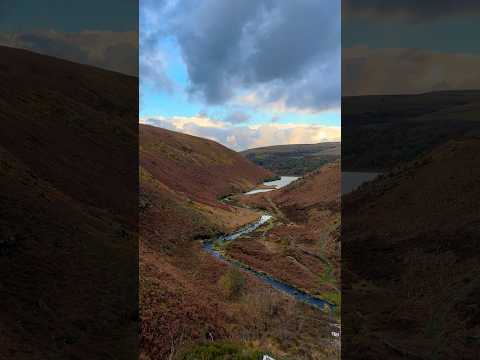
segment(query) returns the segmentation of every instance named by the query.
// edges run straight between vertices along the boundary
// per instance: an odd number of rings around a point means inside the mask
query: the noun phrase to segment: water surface
[[[256,270],[235,260],[227,258],[223,255],[221,251],[216,248],[215,243],[218,242],[223,243],[232,241],[244,235],[252,232],[272,219],[272,216],[268,214],[264,214],[257,221],[246,226],[230,234],[220,237],[215,240],[203,241],[203,249],[210,254],[220,260],[230,264],[254,275],[265,283],[271,286],[275,289],[309,305],[322,310],[327,306],[332,312],[335,308],[335,305],[307,293],[293,286],[274,278],[262,272]]]
[[[255,189],[245,193],[245,195],[250,195],[258,193],[267,192],[274,190],[279,189],[288,185],[299,178],[300,177],[290,176],[283,176],[278,180],[264,182],[263,185],[273,187],[270,189]]]
[[[364,183],[372,180],[376,178],[380,173],[376,172],[342,172],[342,195],[347,194],[358,188],[358,187]]]

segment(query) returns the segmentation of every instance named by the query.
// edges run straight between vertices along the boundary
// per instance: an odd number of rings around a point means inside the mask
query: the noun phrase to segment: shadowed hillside
[[[341,146],[340,142],[325,142],[327,143],[309,144],[283,145],[257,148],[246,150],[241,153],[251,161],[270,170],[277,175],[286,176],[301,176],[318,169],[324,165],[340,158]]]
[[[478,338],[480,330],[478,300],[480,291],[478,259],[479,249],[479,226],[478,209],[480,169],[480,138],[472,137],[448,142],[372,181],[342,199],[342,250],[344,262],[342,277],[344,296],[343,313],[345,339],[350,342],[346,348],[352,351],[344,356],[401,359],[405,358],[444,359],[458,358],[473,359],[478,355]]]
[[[136,190],[138,182],[135,154],[137,145],[137,97],[138,79],[131,77],[22,50],[0,47],[0,120],[4,128],[0,133],[0,185],[2,189],[0,225],[0,268],[5,269],[0,279],[0,316],[0,358],[33,359],[100,358],[106,346],[110,347],[112,356],[125,359],[136,355],[136,291],[137,285]]]
[[[418,156],[449,140],[479,134],[480,91],[472,90],[468,91],[450,91],[434,92],[417,95],[381,95],[346,97],[342,99],[342,130],[343,154],[342,158],[343,170],[350,171],[385,171],[390,169],[401,162],[412,160]]]

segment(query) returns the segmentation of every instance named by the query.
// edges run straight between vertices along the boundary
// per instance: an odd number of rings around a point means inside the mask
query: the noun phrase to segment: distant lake
[[[266,192],[274,190],[279,189],[288,185],[299,178],[300,177],[288,176],[282,176],[279,180],[264,182],[263,185],[267,186],[271,186],[275,188],[269,189],[256,189],[245,193],[245,195],[249,195],[259,193]]]
[[[370,181],[377,177],[381,173],[373,172],[342,172],[342,194],[346,194],[351,192],[357,188],[362,184],[366,182]]]

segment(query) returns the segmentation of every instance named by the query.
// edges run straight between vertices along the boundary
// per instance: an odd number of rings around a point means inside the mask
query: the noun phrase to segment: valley
[[[299,180],[278,190],[250,195],[244,194],[274,175],[270,172],[251,163],[240,155],[208,140],[141,125],[141,176],[140,270],[141,348],[144,359],[165,356],[170,353],[180,358],[203,344],[226,341],[246,349],[251,347],[273,355],[278,359],[328,359],[337,357],[340,341],[332,336],[332,324],[337,314],[320,305],[325,303],[320,295],[327,295],[329,304],[338,304],[337,280],[331,280],[338,277],[338,259],[335,254],[335,229],[339,209],[333,197],[321,205],[314,204],[318,199],[303,204],[304,210],[297,211],[296,200],[305,189],[313,192],[318,177],[335,183],[324,191],[339,191],[339,166],[325,178],[320,170],[315,177]],[[290,243],[284,250],[265,254],[264,264],[256,262],[257,256],[243,257],[237,249],[249,251],[244,243],[262,234],[268,237],[273,249],[280,238]],[[288,221],[262,200],[265,196],[290,202],[287,210],[279,203],[280,208],[292,218]],[[324,224],[333,234],[325,234],[320,245],[316,237],[322,235]],[[299,182],[305,187],[295,190]],[[324,253],[326,262],[320,260]],[[330,278],[322,280],[322,274]]]
[[[267,210],[275,216],[269,228],[261,229],[226,246],[226,254],[255,268],[270,273],[275,277],[291,284],[311,294],[336,305],[340,306],[339,275],[340,245],[339,241],[340,221],[340,162],[327,165],[284,188],[276,191],[252,195],[245,197],[237,196],[232,199],[243,206]],[[275,264],[274,268],[269,266]]]

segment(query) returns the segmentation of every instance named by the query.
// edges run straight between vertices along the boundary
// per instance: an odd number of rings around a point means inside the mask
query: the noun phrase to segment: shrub
[[[258,350],[250,349],[239,345],[223,342],[215,342],[211,343],[198,345],[181,355],[179,359],[184,360],[223,360],[227,359],[232,360],[261,360],[264,353]]]
[[[243,275],[238,268],[232,268],[219,278],[219,285],[223,293],[226,298],[231,299],[238,297],[241,293],[244,287],[245,283],[245,279]]]

